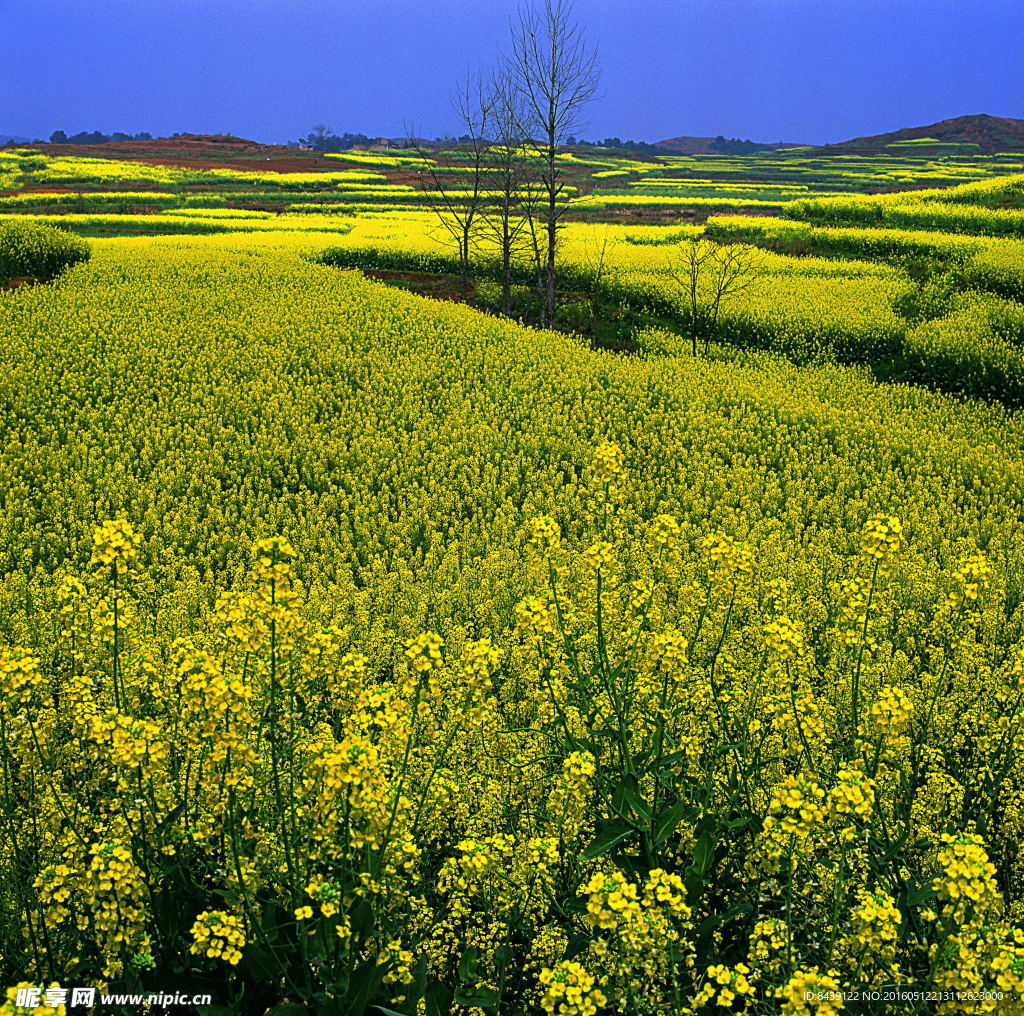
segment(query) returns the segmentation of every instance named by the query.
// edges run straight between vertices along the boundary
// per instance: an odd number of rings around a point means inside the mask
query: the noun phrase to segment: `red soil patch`
[[[42,144],[27,146],[46,155],[91,157],[197,169],[225,168],[252,171],[295,172],[337,171],[339,165],[313,152],[302,152],[279,145],[268,145],[229,136],[183,136],[179,138],[117,142],[96,145]]]
[[[468,285],[468,295],[464,294],[459,279],[452,276],[390,270],[360,269],[364,276],[400,286],[419,295],[440,300],[448,300],[456,302],[467,302],[475,299],[476,290],[471,280]]]

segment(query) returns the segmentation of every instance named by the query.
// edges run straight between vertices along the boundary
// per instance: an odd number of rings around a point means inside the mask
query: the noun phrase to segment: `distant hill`
[[[852,154],[906,153],[915,152],[926,154],[964,152],[992,153],[1024,151],[1024,120],[977,114],[948,119],[926,126],[905,128],[887,133],[859,138],[814,149],[815,154],[847,153]]]
[[[13,144],[23,144],[30,143],[33,139],[27,137],[4,134],[0,133],[0,145]]]
[[[783,148],[798,147],[797,143],[763,143],[735,138],[729,140],[723,136],[710,137],[680,136],[656,142],[658,148],[685,155],[706,154],[750,154],[760,151],[771,151]]]

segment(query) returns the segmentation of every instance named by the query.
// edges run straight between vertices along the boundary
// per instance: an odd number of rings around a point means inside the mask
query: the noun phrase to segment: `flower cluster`
[[[119,840],[109,840],[92,844],[89,848],[89,863],[82,879],[86,905],[89,909],[105,959],[105,974],[117,977],[122,971],[126,957],[133,955],[145,938],[145,929],[148,918],[144,904],[149,892],[145,873],[136,863],[128,846]]]
[[[805,650],[805,642],[802,629],[786,615],[780,615],[764,625],[763,631],[765,642],[771,654],[779,661],[798,661],[803,657]]]
[[[134,567],[138,560],[138,547],[142,538],[134,532],[134,528],[124,520],[107,520],[95,530],[93,541],[93,546],[90,565],[94,567],[111,568],[117,574],[122,574]]]
[[[913,703],[901,688],[890,686],[881,689],[877,698],[867,711],[866,726],[870,735],[889,738],[897,736],[904,732],[913,715]]]
[[[787,982],[776,990],[776,996],[781,1002],[780,1016],[839,1016],[845,1007],[842,997],[842,985],[835,970],[822,973],[815,967],[796,971]]]
[[[413,670],[418,674],[423,675],[439,668],[443,663],[442,650],[445,642],[440,636],[432,632],[425,632],[406,641],[404,653]]]
[[[975,834],[965,833],[960,835],[943,834],[937,860],[942,873],[934,879],[934,886],[940,898],[947,903],[954,921],[963,922],[971,917],[984,915],[997,900],[997,889],[995,879],[995,868],[989,859],[982,838]]]
[[[892,560],[902,547],[903,537],[903,527],[898,519],[885,515],[871,516],[865,525],[861,535],[860,548],[862,555],[867,559],[877,565],[880,574],[885,575],[891,570]]]
[[[545,1013],[555,1016],[594,1016],[607,1003],[607,998],[595,984],[595,979],[578,962],[564,961],[552,969],[544,969],[539,976],[539,982],[542,988],[540,1003]]]
[[[754,987],[748,977],[751,973],[751,968],[741,962],[732,967],[719,964],[708,967],[705,975],[706,979],[700,991],[694,999],[694,1006],[712,1005],[721,1009],[732,1010],[733,1005],[737,1000],[741,1003],[754,995]]]
[[[0,690],[6,703],[17,705],[25,705],[32,699],[37,690],[43,683],[43,679],[38,662],[28,650],[20,647],[1,647],[0,652]]]
[[[957,608],[963,605],[974,606],[983,592],[990,587],[993,576],[993,568],[982,554],[973,554],[966,558],[954,571],[952,576],[954,587],[947,600],[947,605],[952,608]]]
[[[531,542],[543,551],[547,553],[560,547],[561,535],[557,524],[550,516],[542,515],[530,519]]]
[[[236,915],[221,910],[203,912],[198,914],[191,930],[193,940],[189,952],[215,959],[222,959],[229,964],[237,965],[242,957],[242,948],[247,944],[242,919]]]
[[[754,560],[753,553],[749,547],[721,533],[713,533],[701,540],[701,546],[709,562],[709,576],[712,588],[717,594],[727,597],[734,596],[743,586],[752,573]]]
[[[617,482],[623,474],[624,468],[624,459],[622,451],[618,444],[611,442],[605,442],[598,446],[595,450],[592,462],[592,474],[596,484],[603,486]]]
[[[648,538],[649,546],[657,553],[676,550],[679,545],[681,529],[678,522],[672,515],[660,514],[654,518],[650,526]]]

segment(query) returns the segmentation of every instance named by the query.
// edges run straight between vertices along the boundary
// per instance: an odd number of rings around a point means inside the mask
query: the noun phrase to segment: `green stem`
[[[854,742],[857,735],[859,711],[859,689],[863,657],[865,652],[870,614],[876,583],[880,560],[876,558],[874,562],[870,587],[866,607],[857,660],[852,681],[851,694],[851,737]]]

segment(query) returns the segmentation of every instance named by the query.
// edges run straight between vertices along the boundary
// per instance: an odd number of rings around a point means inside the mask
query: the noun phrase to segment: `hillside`
[[[991,116],[987,114],[977,114],[948,119],[924,126],[906,128],[878,135],[856,138],[843,142],[819,147],[816,152],[823,154],[845,153],[850,154],[869,154],[909,148],[913,150],[929,151],[948,146],[963,146],[963,150],[987,154],[1012,151],[1024,151],[1024,120]]]

